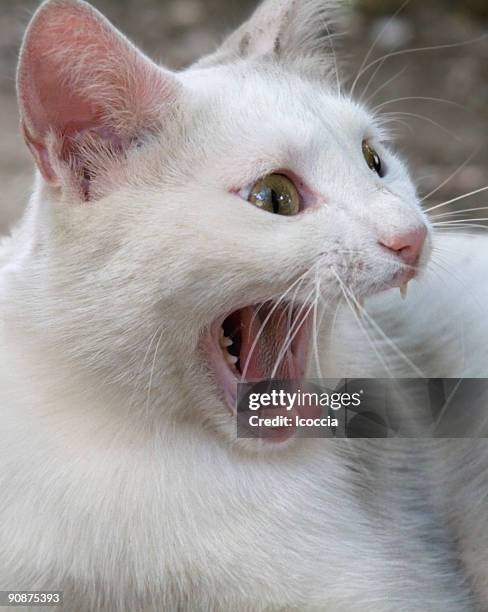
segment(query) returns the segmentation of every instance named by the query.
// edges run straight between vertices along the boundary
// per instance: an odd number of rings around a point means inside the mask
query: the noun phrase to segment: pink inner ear
[[[107,81],[99,83],[98,87],[105,86],[107,94],[116,85],[111,65],[119,61],[114,55],[115,48],[120,46],[120,36],[89,7],[74,2],[60,3],[53,2],[40,9],[27,32],[22,52],[19,69],[19,96],[31,134],[42,139],[50,128],[60,132],[71,126],[71,131],[94,124],[100,112],[92,98],[96,92],[89,90],[90,85],[96,87],[102,71],[96,68],[97,63],[106,62]],[[90,73],[94,79],[91,84],[86,80]],[[131,49],[125,48],[126,55]]]
[[[21,115],[26,140],[44,177],[48,182],[58,183],[53,155],[63,158],[71,156],[70,146],[76,141],[76,134],[88,131],[96,131],[97,137],[120,143],[133,140],[140,129],[151,129],[161,122],[165,106],[175,101],[177,88],[176,79],[146,58],[97,11],[80,0],[52,0],[40,7],[27,31],[21,54],[18,75],[18,91]],[[56,154],[50,147],[49,136],[53,134],[62,139]]]
[[[64,98],[56,94],[56,88],[52,88],[52,84],[49,79],[43,87],[42,82],[38,89],[39,102],[38,107],[38,115],[32,114],[30,121],[25,116],[22,125],[25,139],[44,178],[50,183],[57,183],[57,178],[52,162],[52,152],[48,151],[48,145],[46,137],[50,130],[61,136],[62,142],[58,150],[61,160],[67,161],[73,156],[73,139],[79,134],[97,127],[101,120],[101,113],[96,111],[95,107],[79,97],[67,94]],[[31,132],[28,126],[28,121],[32,128],[36,132]],[[108,129],[104,133],[108,138]]]

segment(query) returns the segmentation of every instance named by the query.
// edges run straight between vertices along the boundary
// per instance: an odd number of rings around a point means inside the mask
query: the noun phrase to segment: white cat
[[[459,445],[466,461],[436,460],[452,447],[409,441],[360,442],[320,440],[254,441],[235,439],[234,386],[240,376],[320,374],[324,376],[483,376],[488,371],[486,305],[487,241],[481,237],[442,239],[434,234],[403,163],[391,152],[380,120],[338,90],[326,31],[335,7],[321,0],[268,0],[216,53],[177,75],[157,66],[139,52],[94,9],[79,0],[47,0],[33,17],[22,46],[18,76],[19,106],[25,138],[39,169],[27,215],[2,247],[0,275],[0,589],[63,589],[66,612],[183,611],[461,612],[488,608],[488,539],[485,516],[487,448]],[[391,340],[376,333],[373,350],[351,310],[341,307],[343,294],[360,309],[362,300],[390,287],[404,286],[419,271],[419,280],[404,303],[397,290],[372,297],[367,308]],[[462,296],[461,284],[429,263],[432,250],[443,249],[443,263],[456,271],[471,293]]]

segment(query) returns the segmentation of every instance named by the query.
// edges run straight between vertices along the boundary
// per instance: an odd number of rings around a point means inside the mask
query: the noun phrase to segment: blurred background
[[[488,0],[412,0],[402,8],[402,0],[343,0],[353,10],[347,32],[336,41],[343,74],[352,76],[348,82],[352,82],[375,39],[376,43],[368,62],[390,53],[397,53],[366,72],[356,85],[356,94],[368,100],[370,107],[385,103],[381,110],[393,121],[392,126],[398,136],[398,147],[407,158],[422,196],[441,186],[427,202],[435,204],[487,185],[488,152]],[[257,4],[256,0],[92,0],[93,4],[104,13],[135,42],[156,60],[173,68],[182,68],[204,53],[210,52]],[[33,0],[0,0],[0,234],[15,222],[26,203],[32,179],[33,164],[19,136],[14,81],[16,60],[23,30],[39,1]],[[456,203],[457,209],[488,205],[488,192]],[[409,53],[396,52],[433,46],[442,48]],[[437,98],[443,102],[408,98]]]

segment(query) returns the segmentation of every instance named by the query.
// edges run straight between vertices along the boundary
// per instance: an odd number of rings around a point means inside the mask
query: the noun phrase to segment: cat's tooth
[[[228,363],[233,366],[237,363],[238,359],[238,357],[234,356],[227,352],[225,356]]]
[[[229,338],[225,336],[222,336],[220,339],[220,344],[221,348],[225,349],[229,347],[233,344],[233,341]]]
[[[404,283],[404,284],[400,286],[400,293],[403,300],[404,300],[407,298],[408,288],[408,283]]]

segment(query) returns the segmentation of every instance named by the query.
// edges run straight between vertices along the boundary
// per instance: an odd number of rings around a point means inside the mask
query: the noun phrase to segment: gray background
[[[398,148],[405,153],[422,193],[427,193],[441,183],[478,149],[476,156],[444,187],[433,197],[436,202],[487,185],[488,137],[488,38],[464,46],[392,57],[384,65],[371,86],[368,95],[404,68],[395,80],[380,91],[371,104],[402,97],[416,96],[442,98],[454,102],[459,106],[434,102],[409,100],[389,105],[383,110],[424,115],[427,120],[405,115],[398,116],[409,126],[398,125]],[[94,0],[93,4],[155,59],[173,68],[182,68],[203,53],[211,51],[220,39],[244,18],[257,3],[252,0]],[[32,163],[19,135],[14,86],[15,65],[22,32],[38,2],[31,0],[0,0],[0,175],[1,187],[0,210],[0,233],[5,232],[18,217],[27,199],[32,177]],[[373,59],[394,50],[436,45],[457,44],[475,39],[488,32],[488,4],[487,0],[441,1],[412,0],[398,15],[390,21],[375,50]],[[347,34],[341,38],[339,50],[344,72],[354,75],[371,44],[388,19],[401,6],[401,0],[357,0]],[[482,195],[459,203],[457,207],[488,205],[488,197]],[[358,93],[368,83],[366,78],[359,82]]]

